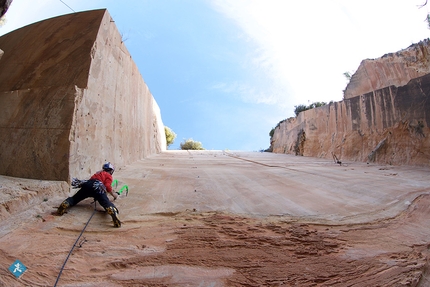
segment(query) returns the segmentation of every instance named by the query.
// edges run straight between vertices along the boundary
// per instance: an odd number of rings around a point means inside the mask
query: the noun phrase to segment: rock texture
[[[41,26],[53,30],[52,37],[42,38],[47,43],[61,45],[62,50],[36,49],[20,62],[7,59],[9,73],[0,73],[0,87],[10,87],[0,98],[6,116],[0,116],[0,126],[3,137],[0,147],[2,161],[8,160],[8,169],[16,156],[17,172],[30,173],[32,168],[47,168],[48,173],[56,174],[50,165],[64,157],[68,171],[87,173],[77,162],[85,162],[92,168],[99,169],[98,160],[109,154],[123,164],[134,156],[143,158],[118,170],[114,175],[119,182],[118,188],[125,184],[130,188],[128,196],[122,195],[114,202],[120,211],[122,228],[113,228],[110,216],[90,199],[84,200],[60,217],[54,212],[69,191],[64,181],[44,181],[0,176],[0,286],[138,286],[430,286],[430,182],[428,178],[430,167],[392,166],[354,162],[335,164],[330,160],[270,153],[207,151],[166,151],[153,155],[161,147],[159,112],[146,87],[140,77],[119,39],[106,11],[94,11],[89,14],[73,14],[70,23],[93,19],[81,27],[81,37],[56,39],[55,25]],[[403,147],[410,146],[410,162],[419,162],[419,156],[413,153],[421,147],[419,155],[425,160],[428,153],[428,95],[428,74],[399,87],[392,86],[303,113],[280,124],[276,136],[281,140],[281,125],[290,128],[285,133],[293,145],[284,147],[301,156],[326,146],[339,154],[360,157],[368,147],[368,160],[397,159],[405,156]],[[7,269],[17,258],[29,269],[18,279]],[[59,55],[52,61],[32,61],[52,52]],[[75,30],[75,25],[64,25],[60,31]],[[24,34],[9,40],[19,41],[32,36]],[[139,134],[141,120],[149,130]],[[83,72],[71,61],[66,60],[71,54]],[[392,156],[393,144],[398,146],[396,157]],[[93,34],[91,26],[101,23]],[[15,52],[5,48],[5,55]],[[62,78],[67,84],[58,83]]]
[[[30,215],[27,211],[32,206],[37,206],[38,209],[49,207],[48,200],[51,198],[60,194],[64,197],[69,189],[69,187],[67,183],[63,181],[47,181],[17,178],[4,176],[0,176],[0,221],[6,222],[7,218],[9,221],[7,227],[0,231],[0,237],[5,234],[3,232],[9,228],[13,228],[14,225],[20,225],[22,220],[14,220],[14,216],[18,214]]]
[[[353,75],[344,92],[344,98],[347,99],[381,89],[391,85],[396,86],[404,86],[412,79],[420,77],[430,73],[430,39],[426,39],[422,41],[396,53],[390,53],[385,55],[378,59],[369,59],[363,60],[357,70]]]
[[[99,169],[103,161],[110,161],[119,167],[166,149],[165,136],[159,108],[126,48],[112,18],[105,9],[71,14],[50,19],[27,26],[0,37],[0,49],[5,52],[0,61],[0,105],[4,109],[0,116],[0,130],[2,137],[0,144],[0,174],[19,177],[55,180],[68,180],[70,176],[85,177]]]
[[[355,162],[340,166],[328,160],[272,153],[172,150],[148,157],[115,172],[114,177],[131,188],[127,197],[123,195],[114,203],[120,210],[122,228],[114,228],[110,217],[97,205],[95,215],[92,199],[84,200],[60,217],[52,213],[65,197],[54,193],[45,200],[45,182],[15,180],[22,185],[13,188],[7,180],[6,186],[18,198],[22,196],[22,210],[0,220],[0,286],[68,286],[114,287],[151,286],[259,286],[342,287],[395,286],[430,287],[430,182],[428,178],[430,167],[404,166],[390,166]],[[29,268],[18,280],[7,269],[17,258]],[[43,203],[24,205],[29,193],[40,189],[40,195],[32,201]],[[0,201],[10,198],[9,194],[0,192]],[[84,233],[78,237],[91,217]],[[74,250],[67,256],[76,242]]]
[[[295,118],[290,118],[279,123],[271,139],[271,150],[276,153],[289,153],[298,155],[359,161],[375,162],[391,164],[430,165],[430,73],[411,79],[411,77],[424,73],[425,69],[417,69],[422,62],[424,67],[429,59],[427,55],[429,41],[424,41],[400,53],[401,57],[393,55],[372,61],[372,73],[369,74],[368,63],[364,61],[353,78],[355,83],[348,85],[348,96],[342,101],[329,104],[325,106],[302,112]],[[411,53],[421,51],[421,55],[413,68],[406,68],[412,66],[406,61],[402,62],[407,53]],[[352,91],[365,93],[352,96]],[[400,84],[406,82],[406,84],[398,86],[392,84]],[[393,73],[396,69],[400,73]]]

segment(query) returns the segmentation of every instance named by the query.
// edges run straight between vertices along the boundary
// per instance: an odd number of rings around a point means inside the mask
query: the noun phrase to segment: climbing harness
[[[92,218],[96,212],[96,201],[94,201],[94,210],[92,214],[76,240],[70,251],[63,264],[57,277],[54,287],[56,287],[59,280],[61,276],[63,270],[70,256],[74,249],[78,244],[78,242],[85,230]],[[82,246],[82,244],[78,245],[81,246]]]
[[[81,237],[92,218],[96,212],[97,211],[96,206],[96,201],[94,201],[94,210],[86,224],[82,230],[71,249],[62,266],[55,282],[54,287],[56,287],[59,280],[61,276],[63,270],[67,262],[75,247],[77,246],[81,247],[84,242],[86,242],[86,240],[85,239],[79,243],[78,243]],[[74,188],[79,187],[83,183],[87,181],[79,180],[73,177]],[[128,196],[128,185],[125,185],[117,192],[119,196],[120,195],[124,192],[125,189],[126,192],[126,196]],[[112,187],[116,187],[118,186],[118,182],[119,181],[115,180],[112,183]]]

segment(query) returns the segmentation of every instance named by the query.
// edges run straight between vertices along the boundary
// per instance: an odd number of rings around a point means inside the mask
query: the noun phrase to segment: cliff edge
[[[371,61],[363,61],[356,73],[352,77],[346,91],[344,100],[302,112],[296,117],[281,121],[275,129],[271,141],[271,148],[273,152],[315,157],[398,165],[430,165],[430,159],[430,98],[429,41],[425,40],[402,51]]]
[[[0,61],[0,104],[3,108],[0,118],[0,130],[2,137],[0,144],[0,174],[15,177],[38,179],[67,181],[70,177],[85,177],[98,170],[104,161],[111,161],[118,167],[126,165],[155,153],[165,150],[166,145],[163,125],[159,108],[125,46],[113,19],[105,9],[101,9],[65,15],[38,22],[19,29],[0,37],[0,48],[4,53]]]
[[[430,52],[429,39],[426,39],[416,44],[413,44],[407,48],[395,53],[389,53],[378,59],[367,59],[362,61],[357,70],[352,76],[344,92],[344,99],[348,99],[356,96],[361,95],[384,88],[388,86],[395,86],[397,87],[406,85],[411,80],[423,76],[430,73]]]

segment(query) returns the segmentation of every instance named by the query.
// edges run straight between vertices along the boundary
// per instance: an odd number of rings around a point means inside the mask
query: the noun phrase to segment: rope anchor
[[[336,156],[332,151],[333,160],[334,158],[334,163],[337,164],[342,165],[342,163]]]
[[[85,239],[87,238],[84,237],[83,238],[79,243],[78,247],[81,248],[85,242],[89,241]]]

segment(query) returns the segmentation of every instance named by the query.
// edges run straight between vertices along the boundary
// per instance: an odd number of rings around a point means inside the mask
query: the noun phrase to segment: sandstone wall
[[[430,165],[430,74],[412,80],[406,85],[399,87],[391,86],[355,97],[300,113],[298,117],[285,120],[278,125],[271,140],[271,147],[274,153],[290,153],[298,155],[320,157],[332,159],[333,155],[342,160],[366,161],[391,164]]]
[[[77,174],[82,175],[95,172],[100,169],[101,163],[100,159],[113,162],[116,166],[121,166],[162,151],[166,145],[164,130],[159,108],[143,79],[136,65],[127,50],[124,44],[115,24],[109,14],[105,13],[100,25],[97,38],[91,49],[91,64],[88,77],[88,87],[76,87],[77,95],[75,99],[74,117],[70,137],[70,161],[71,169],[82,171]]]
[[[55,180],[68,180],[70,176],[86,177],[100,168],[105,159],[119,167],[165,149],[165,136],[159,108],[122,41],[114,22],[107,11],[103,9],[72,14],[50,19],[27,26],[0,37],[0,49],[5,52],[0,61],[0,106],[4,108],[0,116],[0,130],[2,137],[0,144],[0,174],[19,177]]]
[[[395,53],[389,53],[378,59],[369,59],[363,60],[356,72],[353,75],[344,92],[344,99],[347,99],[381,89],[391,85],[398,86],[404,86],[412,79],[420,77],[430,73],[430,40],[426,39],[418,43]]]

